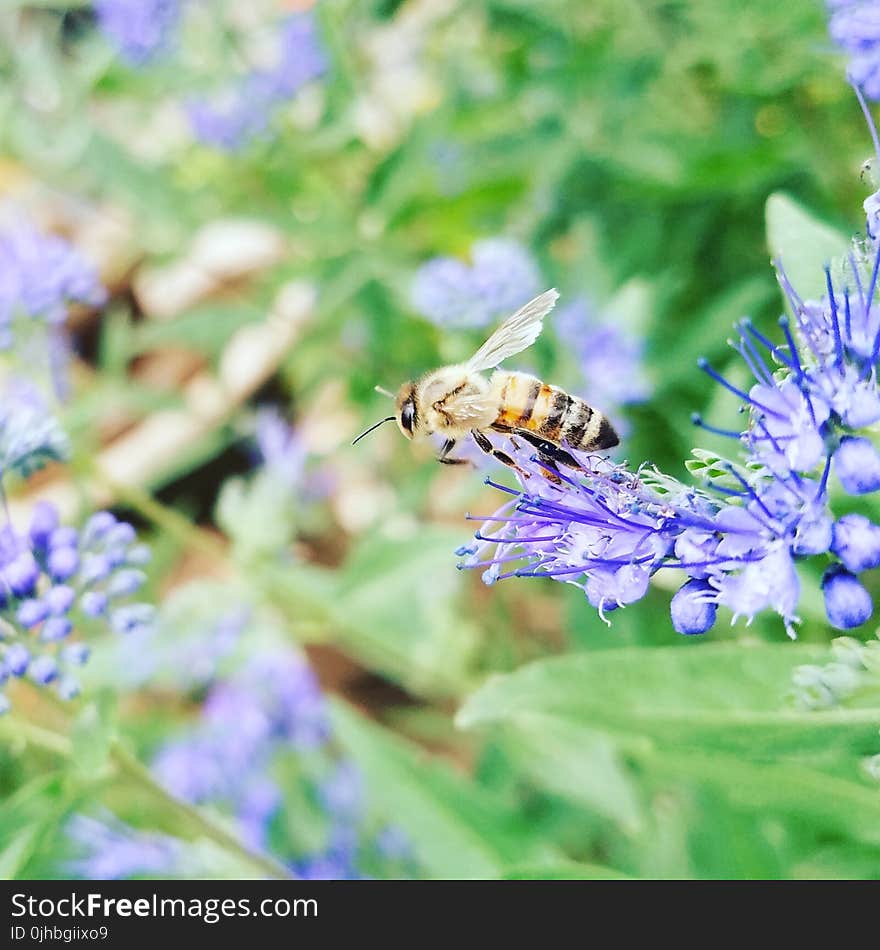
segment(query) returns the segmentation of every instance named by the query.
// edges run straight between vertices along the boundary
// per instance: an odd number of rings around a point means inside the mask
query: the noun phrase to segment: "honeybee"
[[[555,468],[555,462],[579,469],[580,465],[563,446],[589,453],[618,445],[618,436],[606,416],[583,401],[528,374],[497,369],[499,364],[532,345],[543,330],[543,321],[560,295],[551,288],[527,303],[504,322],[467,362],[433,370],[418,380],[403,383],[395,398],[396,412],[364,431],[353,444],[385,422],[396,421],[401,433],[410,440],[437,434],[445,438],[437,460],[445,464],[464,464],[467,460],[451,456],[456,443],[470,435],[481,450],[527,476],[510,456],[494,447],[485,433],[489,430],[519,437],[536,447],[542,463]],[[482,373],[494,369],[488,380]]]

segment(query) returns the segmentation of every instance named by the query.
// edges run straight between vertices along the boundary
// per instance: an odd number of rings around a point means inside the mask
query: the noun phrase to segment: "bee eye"
[[[407,432],[412,433],[415,413],[414,401],[410,400],[403,405],[401,412],[401,425]]]

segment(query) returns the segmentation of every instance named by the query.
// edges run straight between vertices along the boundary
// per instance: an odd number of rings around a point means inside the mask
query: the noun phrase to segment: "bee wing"
[[[476,372],[495,367],[507,358],[520,352],[535,342],[542,330],[544,318],[554,306],[559,294],[555,289],[550,289],[531,300],[511,316],[496,330],[467,363],[468,370]]]

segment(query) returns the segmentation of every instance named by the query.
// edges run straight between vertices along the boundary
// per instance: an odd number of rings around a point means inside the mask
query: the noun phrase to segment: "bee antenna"
[[[374,386],[374,391],[375,391],[387,397],[394,399],[394,394],[385,388],[379,385]]]
[[[368,428],[357,437],[351,444],[354,445],[368,434],[383,424],[389,421],[394,421],[396,417],[394,416],[390,416],[381,420]]]

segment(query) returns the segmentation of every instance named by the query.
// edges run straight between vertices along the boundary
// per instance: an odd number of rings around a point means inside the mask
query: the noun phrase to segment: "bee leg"
[[[513,433],[527,441],[537,449],[542,462],[549,461],[582,471],[583,467],[571,454],[557,444],[542,438],[529,430],[521,429],[514,429]]]
[[[449,465],[455,465],[468,464],[468,460],[461,458],[453,458],[448,455],[454,447],[457,442],[453,439],[447,439],[443,445],[438,456],[437,461]]]
[[[472,429],[471,434],[478,447],[484,452],[495,458],[499,461],[515,470],[522,478],[529,478],[530,474],[520,467],[509,455],[494,448],[491,442],[483,433],[478,430]]]

